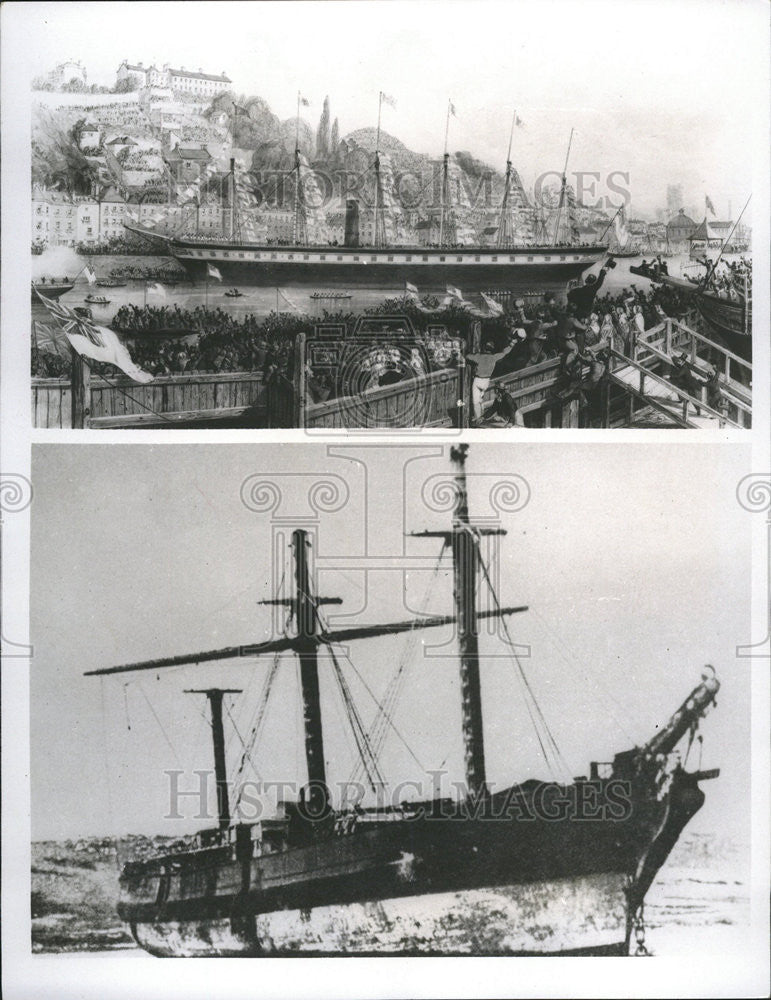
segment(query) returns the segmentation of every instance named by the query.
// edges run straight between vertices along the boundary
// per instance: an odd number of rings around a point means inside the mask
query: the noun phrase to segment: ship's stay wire
[[[525,703],[548,766],[552,768],[557,764],[557,769],[562,770],[570,779],[570,771],[532,689],[519,657],[514,650],[514,644],[507,624],[503,615],[499,616],[509,644],[511,648],[511,657],[517,668],[517,672],[525,691]],[[496,607],[500,611],[501,607],[499,599],[491,580],[489,572],[484,560],[479,553],[479,563],[485,580]],[[539,721],[545,736],[545,743],[543,742],[536,719],[531,710],[531,705]],[[551,748],[551,754],[546,754],[546,748],[548,744]]]
[[[344,674],[331,644],[329,652],[333,662],[336,677],[350,726],[360,758],[364,765],[366,776],[373,791],[377,792],[378,785],[382,787],[385,783],[375,758],[371,744]]]
[[[408,634],[408,639],[402,649],[402,654],[396,670],[387,688],[382,703],[378,702],[378,707],[370,731],[370,738],[374,746],[375,758],[379,761],[388,732],[388,721],[394,714],[406,680],[406,668],[412,661],[418,641],[419,618],[416,619]],[[442,547],[435,564],[429,583],[426,588],[422,604],[418,611],[419,616],[424,615],[440,570],[443,557],[447,549],[447,542],[443,541]],[[361,772],[361,761],[351,776],[351,782],[358,780]]]
[[[621,716],[615,711],[614,706],[622,713],[629,714],[627,709],[615,698],[603,682],[599,673],[592,671],[590,667],[579,659],[550,627],[545,619],[538,611],[534,609],[534,614],[545,627],[547,636],[551,639],[556,652],[572,670],[577,668],[586,682],[592,681],[596,684],[598,692],[606,701],[607,708],[615,723],[627,739],[634,743],[635,741],[625,725]]]

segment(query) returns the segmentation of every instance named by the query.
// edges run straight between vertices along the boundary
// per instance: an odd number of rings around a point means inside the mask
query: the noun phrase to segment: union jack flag
[[[94,346],[103,348],[106,346],[96,326],[88,321],[88,319],[79,315],[56,300],[48,299],[36,288],[36,293],[43,304],[55,319],[59,322],[67,335],[78,334],[87,338]]]

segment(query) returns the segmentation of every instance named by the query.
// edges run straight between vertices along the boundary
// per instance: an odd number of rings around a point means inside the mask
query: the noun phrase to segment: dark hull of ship
[[[56,300],[62,295],[70,291],[73,287],[73,283],[62,283],[54,284],[50,283],[42,284],[33,284],[31,288],[31,300],[32,304],[40,304],[40,300],[36,292],[39,291],[42,295],[51,300]]]
[[[532,247],[498,250],[487,248],[440,249],[417,248],[279,247],[231,244],[205,244],[172,240],[168,249],[195,281],[206,281],[208,264],[216,267],[225,282],[266,287],[286,285],[302,285],[315,288],[358,287],[404,290],[406,281],[417,286],[421,292],[444,292],[449,283],[465,291],[503,290],[523,293],[534,290],[561,291],[607,254],[606,247]]]
[[[349,835],[317,839],[257,858],[233,845],[167,856],[128,865],[121,879],[120,915],[129,925],[138,944],[156,956],[312,956],[312,955],[594,955],[628,954],[633,915],[688,820],[704,803],[696,777],[678,771],[665,796],[650,789],[632,794],[631,807],[615,817],[577,819],[574,815],[533,818],[520,804],[528,799],[493,798],[493,816],[395,819],[363,823]],[[513,814],[495,818],[496,804],[520,802]],[[601,801],[609,786],[594,782]]]

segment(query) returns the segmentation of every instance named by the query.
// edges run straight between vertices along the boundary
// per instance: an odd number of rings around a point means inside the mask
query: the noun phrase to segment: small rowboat
[[[110,305],[110,300],[103,296],[87,295],[84,301],[90,305]]]
[[[224,293],[226,297],[231,297],[235,298],[239,297],[243,297],[243,293],[242,293],[236,288],[232,288]]]

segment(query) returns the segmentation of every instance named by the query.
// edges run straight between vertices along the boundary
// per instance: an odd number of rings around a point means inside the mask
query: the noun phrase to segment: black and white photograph
[[[46,10],[31,86],[31,365],[33,425],[42,428],[468,428],[748,428],[752,421],[753,193],[753,162],[745,155],[756,123],[744,73],[725,63],[725,47],[747,45],[754,4],[633,3],[627,28],[608,5],[551,4],[542,13],[529,6],[429,4],[303,4],[287,38],[288,7],[277,5],[140,5],[110,15],[124,30],[84,45],[95,26],[90,4]]]
[[[11,1000],[401,1000],[766,997],[771,989],[771,405],[771,54],[767,0],[306,0],[1,3],[0,525],[2,698],[2,992]]]
[[[721,946],[742,950],[749,927],[749,673],[733,638],[748,634],[749,537],[737,545],[737,530],[750,516],[734,495],[748,465],[746,448],[657,445],[599,455],[588,446],[418,445],[401,446],[252,445],[125,447],[120,463],[107,471],[103,446],[36,446],[33,456],[32,593],[32,950],[141,948],[156,956],[487,955],[704,955]],[[95,474],[101,482],[99,507],[86,505]],[[142,483],[126,506],[125,480],[138,481]],[[65,592],[55,566],[69,566]]]

